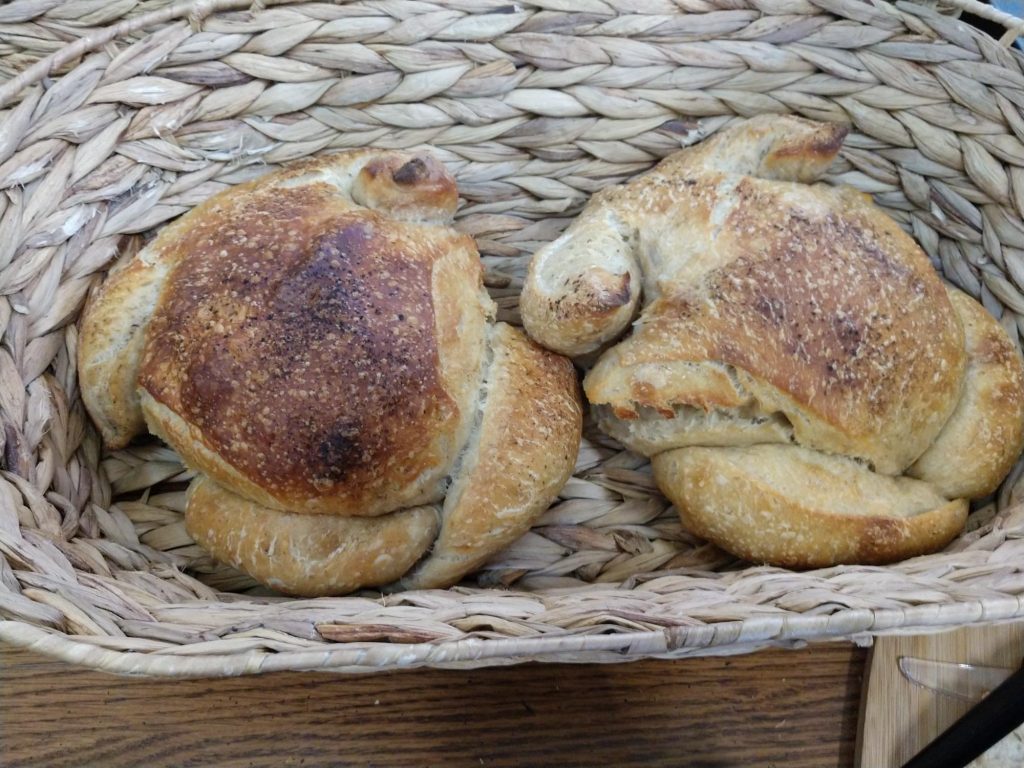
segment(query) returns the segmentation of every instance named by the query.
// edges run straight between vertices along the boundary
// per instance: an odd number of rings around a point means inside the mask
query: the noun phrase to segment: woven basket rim
[[[626,631],[614,634],[545,636],[527,639],[509,638],[484,640],[471,638],[433,643],[374,643],[370,647],[339,644],[326,650],[236,654],[206,654],[199,656],[162,655],[110,650],[71,638],[62,637],[17,621],[0,621],[0,642],[84,667],[118,674],[185,678],[247,675],[286,671],[369,672],[426,667],[443,668],[503,659],[515,662],[587,663],[624,661],[637,654],[644,658],[674,660],[693,656],[742,654],[772,647],[800,648],[811,642],[846,640],[869,647],[873,637],[889,634],[927,634],[947,631],[959,623],[994,625],[1016,621],[1024,617],[1024,598],[985,602],[980,600],[904,609],[847,610],[825,616],[776,617],[716,623],[700,627],[679,627],[645,631]],[[582,652],[591,654],[579,660],[572,655]]]
[[[740,619],[718,619],[694,624],[680,623],[653,629],[630,629],[627,609],[622,623],[592,634],[558,629],[529,636],[463,637],[415,642],[374,642],[323,644],[308,650],[218,652],[217,636],[166,651],[141,652],[112,649],[20,620],[0,620],[0,642],[33,649],[74,663],[123,674],[190,676],[247,674],[288,669],[352,671],[368,671],[420,666],[473,666],[534,660],[561,661],[618,661],[642,657],[677,658],[693,655],[742,652],[772,645],[792,645],[807,641],[845,638],[867,643],[876,634],[939,631],[956,624],[1001,622],[1024,617],[1022,598],[996,591],[978,598],[968,587],[957,591],[947,585],[953,598],[945,602],[916,604],[912,596],[903,608],[833,606],[826,612],[779,611]],[[66,48],[37,62],[0,88],[0,106],[10,104],[62,66],[121,37],[188,17],[196,30],[202,20],[222,11],[251,7],[249,0],[203,0],[180,3],[124,21],[78,39]],[[1007,46],[1024,27],[1024,20],[1000,13],[974,0],[950,0],[950,4],[1008,28],[1002,42]],[[936,577],[913,560],[887,571],[905,577],[913,590],[928,591]],[[559,589],[511,590],[500,592],[514,600],[518,594],[539,602],[551,601],[554,611],[564,608]],[[1000,522],[1014,539],[1024,519],[1024,504],[1003,508]],[[741,577],[712,573],[706,575],[726,592],[737,586]],[[822,0],[804,16],[828,16],[834,0]],[[852,4],[899,14],[887,4],[863,0],[848,0]],[[268,6],[303,6],[302,0],[268,0],[255,10]],[[827,574],[811,573],[806,578],[842,578],[841,568]],[[936,182],[956,191],[947,176]],[[671,571],[655,571],[654,576],[675,575]],[[426,605],[433,596],[429,594],[421,597]],[[918,8],[913,13],[925,15],[930,12]],[[169,599],[163,608],[177,607]],[[607,584],[609,591],[622,586]]]

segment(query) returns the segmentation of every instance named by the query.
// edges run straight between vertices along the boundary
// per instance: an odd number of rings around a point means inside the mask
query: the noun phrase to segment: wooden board
[[[241,678],[179,681],[118,678],[77,668],[26,652],[0,648],[0,765],[22,768],[122,768],[174,766],[217,766],[221,768],[389,766],[629,766],[803,768],[848,768],[852,763],[865,650],[837,643],[795,651],[770,651],[739,657],[626,663],[615,665],[529,665],[468,671],[424,670],[360,677],[293,673]]]
[[[1024,651],[1024,622],[1004,625],[970,628],[934,635],[887,637],[878,638],[869,656],[867,677],[864,686],[856,762],[858,768],[898,768],[946,729],[970,708],[971,704],[938,694],[909,682],[898,669],[898,661],[901,656],[1015,668],[1020,665]]]

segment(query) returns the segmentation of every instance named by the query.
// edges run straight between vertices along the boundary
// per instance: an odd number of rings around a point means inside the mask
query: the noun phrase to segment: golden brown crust
[[[430,156],[364,150],[300,164],[221,193],[163,231],[149,260],[136,258],[108,287],[95,314],[119,325],[127,363],[108,367],[132,395],[136,429],[140,410],[151,431],[171,444],[200,475],[190,489],[186,523],[195,540],[216,556],[280,591],[305,595],[340,594],[365,586],[393,583],[419,562],[409,584],[440,587],[452,583],[524,532],[571,475],[580,438],[582,408],[572,363],[540,348],[505,324],[489,329],[495,307],[483,287],[480,261],[472,240],[447,226],[456,202],[454,181]],[[105,337],[95,332],[85,363],[104,365]],[[438,503],[451,481],[442,529],[432,554],[426,555],[440,528]],[[484,383],[489,334],[495,342],[489,379]],[[153,278],[152,257],[161,264],[160,280]]]
[[[307,163],[219,195],[194,211],[186,231],[176,240],[177,264],[150,323],[139,383],[146,393],[184,422],[201,446],[177,445],[193,461],[203,455],[225,465],[219,472],[205,461],[195,464],[231,489],[278,509],[351,515],[374,515],[439,500],[442,483],[468,431],[482,347],[482,328],[490,303],[483,291],[479,261],[471,239],[442,226],[397,221],[355,205],[331,177],[333,160],[350,174],[351,162],[328,157],[319,164]],[[395,190],[380,194],[385,163],[404,169],[412,160],[405,154],[371,158],[379,164],[371,188],[393,208],[399,207]],[[402,187],[417,205],[439,196],[437,179],[430,175],[423,196],[412,182]],[[151,429],[169,436],[184,432],[179,426],[150,422]],[[439,262],[450,262],[443,287],[435,285],[434,271]],[[462,320],[464,334],[447,332],[451,319]],[[434,301],[456,307],[439,318]],[[448,374],[449,360],[458,375]]]
[[[823,174],[840,148],[848,129],[840,125],[814,122],[790,116],[767,115],[745,121],[689,149],[667,157],[655,170],[625,185],[600,190],[563,235],[534,254],[519,302],[524,325],[530,336],[548,348],[574,357],[590,353],[615,340],[635,317],[643,291],[648,303],[657,293],[659,274],[657,251],[678,263],[686,260],[695,247],[703,249],[702,241],[692,231],[663,244],[662,226],[679,216],[700,218],[713,179],[739,174],[762,178],[809,182]],[[694,187],[697,172],[705,177],[703,188]]]
[[[823,450],[865,458],[886,474],[901,472],[928,447],[956,405],[964,369],[962,330],[934,270],[919,247],[882,212],[851,191],[742,178],[724,186],[720,177],[695,178],[692,194],[715,201],[706,217],[696,222],[681,217],[659,231],[661,249],[670,253],[675,242],[698,237],[715,244],[704,271],[696,253],[678,275],[669,261],[655,277],[658,295],[645,307],[632,335],[605,353],[585,379],[587,398],[622,413],[641,406],[665,413],[678,406],[734,408],[753,401],[764,414],[780,412],[792,423],[797,442]],[[735,374],[728,386],[701,386],[693,390],[683,378],[662,375],[668,368],[728,367]]]
[[[701,408],[726,431],[747,418],[788,421],[797,443],[870,461],[880,472],[901,473],[926,450],[956,406],[965,367],[962,328],[929,261],[918,245],[864,195],[851,189],[806,184],[824,172],[839,149],[847,128],[790,117],[767,116],[743,122],[694,147],[673,154],[650,173],[596,195],[562,238],[535,254],[521,303],[526,330],[547,346],[576,355],[614,339],[632,316],[606,315],[604,303],[593,301],[593,285],[612,284],[601,276],[629,276],[630,302],[637,302],[642,280],[643,308],[630,336],[604,352],[583,382],[588,399],[611,414],[611,424],[629,447],[649,455],[686,441],[677,429],[638,429],[619,422],[671,418],[677,413]],[[694,422],[693,429],[705,433],[716,426]],[[576,307],[591,302],[590,314]]]
[[[946,545],[961,531],[967,515],[967,500],[948,501],[924,481],[878,475],[850,460],[794,446],[763,445],[746,448],[684,448],[659,454],[652,462],[657,483],[676,506],[687,529],[745,560],[794,568],[824,567],[844,563],[882,564],[936,551]]]
[[[484,563],[489,557],[524,534],[536,518],[551,504],[572,473],[579,447],[582,425],[582,410],[575,373],[570,362],[537,346],[518,330],[504,323],[493,327],[491,345],[493,352],[479,429],[468,447],[445,499],[442,530],[430,555],[399,583],[405,589],[438,587],[450,584]]]
[[[632,449],[652,457],[659,486],[675,502],[696,531],[744,557],[797,567],[845,562],[881,562],[935,549],[960,531],[967,508],[964,500],[949,502],[926,483],[884,476],[901,474],[933,444],[960,400],[966,366],[964,331],[939,278],[921,248],[861,192],[816,183],[840,149],[847,128],[789,117],[766,116],[743,122],[665,160],[649,174],[596,195],[566,234],[534,257],[524,290],[522,310],[527,330],[544,343],[575,355],[609,342],[626,327],[621,317],[598,317],[601,336],[593,334],[586,311],[576,308],[601,270],[642,280],[643,306],[629,336],[601,353],[583,385],[601,427]],[[999,437],[1008,453],[1019,451],[1015,419]],[[817,472],[825,491],[799,483]],[[1004,454],[997,448],[989,459],[1005,473]],[[999,407],[1018,416],[1008,393]],[[873,499],[871,515],[850,512]]]
[[[964,327],[968,363],[963,392],[956,409],[928,451],[908,470],[908,474],[930,482],[943,494],[950,497],[978,498],[993,492],[1008,473],[1024,447],[1024,373],[1020,353],[998,322],[976,301],[960,291],[949,289],[950,297]]]
[[[430,546],[438,530],[438,512],[432,507],[411,508],[373,519],[334,517],[288,513],[263,507],[225,490],[209,479],[201,476],[190,485],[186,513],[186,527],[195,540],[219,560],[244,571],[262,583],[284,593],[305,596],[341,595],[363,587],[389,583],[407,571]]]
[[[614,200],[614,189],[597,194],[584,212],[563,235],[537,252],[531,261],[527,278],[520,297],[520,308],[524,326],[530,336],[546,347],[560,353],[575,356],[591,352],[617,337],[635,316],[641,296],[640,270],[633,252],[634,245],[626,227],[611,206],[603,207],[601,203],[605,198]]]
[[[129,246],[101,284],[92,291],[81,316],[77,358],[82,399],[92,420],[99,428],[105,444],[110,449],[123,448],[135,436],[146,431],[137,386],[146,330],[154,307],[173,264],[164,247],[180,229],[180,221],[165,228],[160,235],[140,251],[136,239],[129,240]]]
[[[458,201],[457,189],[452,177],[441,163],[431,155],[423,153],[413,156],[402,153],[378,154],[363,166],[353,183],[352,196],[357,204],[377,210],[391,218],[412,219],[435,219],[454,216]]]
[[[836,123],[818,122],[790,115],[767,114],[744,120],[681,152],[671,155],[660,164],[658,170],[669,172],[678,164],[726,173],[746,175],[763,179],[810,183],[820,178],[832,163],[849,131],[848,126]]]
[[[708,409],[686,406],[678,407],[669,418],[661,414],[648,414],[641,410],[631,418],[621,418],[605,406],[593,406],[592,411],[601,430],[634,451],[646,456],[653,456],[663,451],[686,446],[739,446],[769,443],[790,443],[793,436],[792,426],[781,414],[761,414],[756,408]]]

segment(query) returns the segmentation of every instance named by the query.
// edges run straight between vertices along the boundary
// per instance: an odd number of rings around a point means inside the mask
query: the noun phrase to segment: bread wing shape
[[[968,507],[966,499],[948,500],[927,483],[910,478],[879,475],[849,458],[826,455],[814,450],[788,445],[760,445],[743,448],[691,447],[662,452],[652,460],[657,483],[677,507],[684,525],[696,534],[751,562],[798,568],[824,567],[842,563],[884,564],[941,549],[963,529]]]
[[[444,502],[440,534],[429,555],[401,580],[400,587],[406,589],[439,587],[454,582],[523,535],[539,514],[553,502],[572,472],[581,436],[582,417],[574,371],[569,361],[535,346],[521,331],[505,324],[496,324],[491,337],[492,360],[489,367],[478,425],[455,471]]]
[[[933,443],[908,471],[909,475],[928,481],[947,497],[980,498],[994,491],[1009,471],[1024,447],[1024,369],[1019,351],[994,318],[975,300],[955,289],[949,288],[950,297],[964,327],[968,363],[962,393],[955,410]]]
[[[272,509],[248,500],[226,490],[208,478],[199,476],[189,488],[186,521],[187,530],[197,542],[220,561],[241,569],[265,585],[288,594],[315,596],[345,594],[366,585],[386,584],[400,577],[428,550],[436,535],[439,523],[438,511],[430,506],[410,508],[376,518],[360,518],[299,514]]]
[[[168,246],[185,226],[180,222],[170,225],[153,241],[135,254],[127,254],[110,272],[106,279],[91,294],[82,315],[78,349],[79,378],[83,401],[108,448],[123,448],[136,436],[146,430],[137,386],[146,330],[177,257]]]

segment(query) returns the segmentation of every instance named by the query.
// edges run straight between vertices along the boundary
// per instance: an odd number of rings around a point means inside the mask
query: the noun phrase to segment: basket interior
[[[397,2],[308,3],[169,18],[128,30],[84,55],[65,75],[20,89],[0,116],[0,415],[3,419],[4,470],[0,490],[0,618],[108,650],[181,655],[300,652],[331,642],[434,643],[470,637],[496,639],[657,632],[768,618],[815,620],[809,636],[906,626],[882,613],[933,606],[932,624],[979,620],[986,605],[1020,615],[1023,512],[1016,510],[1024,464],[1018,463],[998,494],[975,505],[966,532],[944,552],[884,568],[850,566],[804,573],[746,565],[686,533],[653,483],[647,463],[588,426],[573,479],[531,532],[454,590],[302,601],[280,598],[211,559],[189,539],[183,524],[184,486],[191,476],[173,451],[152,439],[105,454],[79,400],[75,372],[76,319],[88,290],[117,257],[132,253],[159,227],[221,189],[302,157],[368,145],[390,148],[430,147],[455,172],[463,200],[456,225],[476,238],[501,319],[518,324],[518,294],[531,252],[558,235],[593,192],[641,173],[674,150],[700,140],[738,118],[773,111],[851,123],[854,128],[827,179],[867,191],[918,241],[949,280],[984,303],[1019,345],[1024,309],[1024,78],[1021,55],[961,21],[915,5],[878,6],[851,0],[706,0],[623,2],[452,3]],[[679,644],[739,644],[744,638],[733,635],[677,635]],[[850,625],[817,621],[844,612],[867,616]]]

